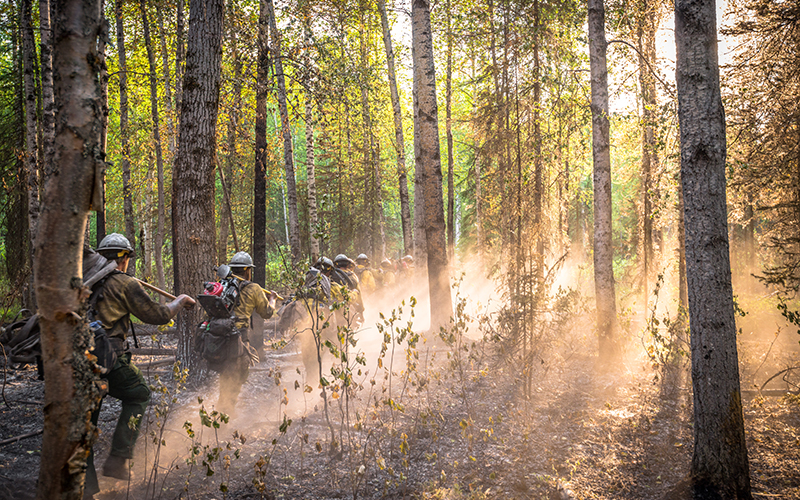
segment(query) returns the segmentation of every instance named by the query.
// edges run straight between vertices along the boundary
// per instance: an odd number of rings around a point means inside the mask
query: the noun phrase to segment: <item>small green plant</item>
[[[219,430],[222,424],[229,423],[229,415],[214,410],[209,413],[203,404],[203,398],[198,398],[201,429],[199,433],[195,431],[192,423],[187,420],[184,424],[184,430],[191,441],[190,454],[186,460],[189,470],[184,486],[184,491],[188,493],[190,483],[195,467],[202,466],[205,478],[209,478],[215,475],[220,467],[222,476],[218,489],[223,494],[223,498],[227,498],[229,479],[229,472],[232,460],[240,459],[240,452],[239,445],[244,445],[246,437],[235,430],[233,434],[233,440],[221,443],[219,437]],[[213,442],[209,444],[203,444],[203,429],[213,429]]]
[[[157,373],[154,377],[154,383],[149,386],[155,403],[152,407],[153,420],[148,420],[148,441],[154,445],[154,454],[152,464],[148,473],[145,489],[145,498],[155,498],[159,479],[159,472],[162,468],[160,462],[162,448],[167,444],[164,435],[169,417],[178,402],[178,395],[184,390],[188,376],[188,369],[182,368],[180,362],[176,361],[173,365],[172,372],[172,379],[175,385],[173,390]],[[173,468],[174,464],[170,464],[164,476],[162,483]]]

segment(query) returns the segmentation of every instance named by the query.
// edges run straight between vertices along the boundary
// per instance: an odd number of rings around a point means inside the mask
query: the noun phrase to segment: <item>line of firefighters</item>
[[[399,284],[406,284],[413,280],[415,267],[412,255],[407,255],[398,261],[391,260],[387,258],[382,261],[379,269],[371,269],[370,260],[363,252],[354,261],[343,254],[337,255],[332,262],[328,257],[321,257],[316,261],[307,275],[306,286],[310,285],[315,276],[314,270],[317,270],[329,278],[333,284],[345,287],[350,291],[355,293],[355,297],[351,296],[351,300],[353,300],[363,312],[363,297],[376,297],[381,298],[394,293]]]
[[[130,425],[131,418],[142,419],[150,400],[150,389],[142,373],[131,361],[131,353],[127,339],[132,330],[131,315],[148,324],[166,324],[184,308],[194,308],[196,301],[184,293],[165,305],[155,301],[146,293],[140,281],[126,273],[134,249],[122,234],[111,233],[98,244],[97,252],[117,267],[108,276],[91,287],[94,303],[90,312],[106,331],[117,356],[115,363],[104,376],[108,384],[108,394],[121,401],[122,410],[113,435],[111,449],[102,471],[104,476],[125,480],[130,479],[130,463],[141,425]],[[277,309],[278,295],[252,282],[253,259],[245,252],[237,252],[227,265],[224,277],[220,276],[225,288],[235,289],[234,299],[227,306],[239,349],[215,366],[209,363],[209,367],[220,374],[220,395],[217,405],[220,412],[233,413],[242,386],[248,378],[249,367],[259,361],[257,351],[250,345],[249,336],[252,315],[256,313],[267,320]],[[363,322],[363,296],[378,298],[395,293],[402,284],[408,284],[413,280],[414,262],[410,254],[397,261],[384,259],[378,269],[371,269],[368,257],[362,253],[354,261],[341,253],[332,261],[326,257],[319,258],[306,274],[306,291],[321,283],[321,275],[328,283],[327,300],[341,300],[343,286],[347,288],[351,306]],[[84,499],[92,499],[100,490],[94,465],[94,453],[92,449],[87,462]],[[99,406],[92,412],[92,421],[96,426],[100,410]]]

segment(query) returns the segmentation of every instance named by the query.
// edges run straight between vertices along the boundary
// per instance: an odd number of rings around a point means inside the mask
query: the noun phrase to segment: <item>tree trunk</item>
[[[405,146],[401,110],[394,65],[394,53],[392,45],[391,33],[389,29],[388,18],[386,11],[385,0],[378,0],[378,6],[381,18],[382,30],[387,59],[387,71],[392,104],[395,130],[395,147],[397,158],[397,171],[401,209],[401,222],[403,234],[403,255],[413,253],[413,239],[412,226],[407,179],[407,172],[405,160]]]
[[[238,163],[237,143],[239,112],[241,108],[242,80],[242,65],[237,44],[237,36],[236,15],[233,2],[229,2],[228,6],[229,12],[227,29],[229,38],[228,43],[233,66],[233,97],[231,107],[228,114],[229,118],[227,126],[227,151],[224,176],[227,183],[233,184],[233,174],[234,168]],[[233,233],[235,231],[231,208],[230,212],[224,209],[220,209],[220,227],[218,243],[218,259],[220,263],[227,262],[229,229],[229,223]],[[231,202],[230,198],[233,190],[231,185],[223,197],[223,202]],[[221,214],[230,214],[227,217]]]
[[[44,430],[36,498],[43,500],[58,498],[80,499],[82,495],[84,475],[82,469],[92,445],[94,431],[89,421],[90,413],[100,399],[90,361],[84,354],[89,347],[89,332],[81,315],[84,310],[80,286],[85,227],[93,200],[97,200],[95,179],[102,174],[105,164],[100,142],[101,116],[101,85],[98,73],[98,37],[101,33],[101,8],[99,0],[75,0],[56,3],[53,12],[53,60],[54,98],[57,103],[54,165],[58,165],[44,192],[39,230],[41,237],[37,239],[35,253],[35,280],[40,315],[41,339],[45,377]]]
[[[37,229],[40,211],[39,176],[37,132],[37,94],[34,81],[34,67],[36,63],[36,52],[34,40],[34,28],[32,22],[32,0],[22,0],[21,9],[23,72],[25,112],[25,164],[27,177],[28,195],[28,231],[31,242],[30,263],[32,269],[33,262],[33,254],[37,233]]]
[[[41,83],[43,107],[42,112],[42,148],[43,154],[40,160],[42,179],[42,187],[46,188],[47,181],[52,174],[53,167],[55,124],[54,120],[55,106],[53,92],[52,57],[52,33],[50,19],[50,7],[49,0],[39,0],[40,20]]]
[[[146,188],[145,201],[144,219],[141,224],[139,232],[139,242],[142,249],[141,254],[143,266],[142,277],[144,280],[150,282],[148,278],[152,277],[153,238],[154,228],[157,227],[155,222],[156,218],[154,208],[152,190],[154,174],[154,163],[152,154],[148,151],[148,166],[147,173],[145,177],[145,184]],[[147,240],[142,239],[143,234]]]
[[[694,497],[742,499],[752,499],[743,420],[728,242],[725,169],[726,153],[725,118],[720,94],[715,3],[711,0],[677,0],[675,4],[676,66],[681,152],[681,174],[684,198],[687,275],[691,339],[694,421],[694,446],[691,470]]]
[[[606,47],[603,0],[589,0],[588,13],[591,83],[592,136],[594,195],[594,271],[600,356],[602,360],[608,361],[608,357],[616,355],[618,349],[614,333],[616,318],[616,306],[613,270],[612,217],[611,173],[609,139],[608,94],[606,58]]]
[[[541,121],[540,117],[542,105],[541,90],[540,37],[540,21],[539,0],[533,0],[534,13],[533,46],[533,128],[534,164],[534,195],[533,199],[534,209],[534,223],[536,234],[536,280],[541,286],[545,274],[544,267],[545,239],[544,235],[545,231],[543,202],[544,196],[544,179],[543,170]]]
[[[221,59],[221,46],[224,4],[223,0],[191,0],[189,33],[181,110],[178,152],[173,171],[173,255],[176,293],[186,293],[192,295],[198,291],[214,267],[215,230],[214,217],[216,143],[216,128],[219,98]],[[195,308],[179,313],[177,322],[179,338],[178,357],[190,371],[195,368],[197,360],[193,347],[194,328],[200,321],[201,309]]]
[[[476,244],[478,255],[482,262],[483,254],[484,241],[483,220],[482,187],[482,175],[481,162],[483,157],[480,153],[480,144],[477,131],[473,129],[474,139],[473,147],[474,153],[475,185],[475,208],[476,218],[475,222],[476,232]],[[478,95],[477,90],[477,83],[475,63],[475,54],[471,53],[471,79],[473,83],[473,95]],[[477,100],[473,98],[472,119],[474,124],[477,120]]]
[[[427,268],[427,248],[425,226],[425,199],[426,171],[419,163],[418,152],[420,149],[419,127],[416,125],[419,121],[419,99],[418,95],[419,91],[417,78],[415,76],[412,83],[412,97],[414,132],[415,170],[414,182],[415,186],[414,193],[414,236],[413,240],[414,250],[413,256],[417,267],[420,273]],[[412,55],[416,51],[414,44],[412,44]]]
[[[256,94],[255,147],[253,206],[253,258],[255,267],[253,276],[255,281],[265,287],[266,263],[266,205],[267,201],[266,186],[267,139],[266,141],[268,84],[270,63],[269,58],[268,31],[268,24],[269,14],[266,0],[259,0],[260,10],[258,25],[258,52]]]
[[[164,84],[164,93],[167,121],[168,149],[170,160],[174,160],[175,149],[176,145],[173,105],[173,98],[171,88],[169,57],[166,40],[166,33],[164,27],[164,19],[163,10],[160,2],[154,2],[157,16],[157,20],[159,32],[160,46],[162,54],[162,65]]]
[[[412,13],[413,74],[417,95],[415,115],[415,133],[418,137],[415,146],[415,152],[417,169],[425,172],[424,201],[425,226],[428,279],[430,294],[431,320],[431,330],[436,331],[441,326],[449,325],[453,314],[448,269],[442,189],[442,179],[438,127],[438,113],[436,96],[434,63],[429,4],[427,0],[412,0]]]
[[[10,162],[10,172],[16,173],[16,180],[10,188],[9,199],[9,207],[5,219],[6,239],[5,243],[6,253],[6,267],[9,277],[16,287],[22,285],[33,274],[30,266],[31,244],[28,233],[29,226],[28,222],[27,179],[25,163],[18,154]],[[16,151],[23,151],[25,147],[25,127],[24,96],[22,78],[21,35],[18,24],[11,28],[11,34],[13,78],[11,85],[13,94],[12,127],[9,135],[13,142],[10,146]],[[32,294],[32,289],[27,291]]]
[[[451,1],[447,0],[446,5],[446,79],[446,130],[447,152],[448,157],[447,164],[447,184],[448,188],[447,209],[447,243],[448,259],[452,261],[454,257],[455,247],[455,219],[454,214],[455,210],[454,191],[454,155],[452,125],[452,91],[453,37],[451,22]]]
[[[101,99],[100,101],[102,118],[100,124],[100,132],[101,136],[100,141],[102,158],[107,159],[106,152],[109,109],[108,104],[108,81],[109,79],[105,53],[107,43],[109,41],[109,25],[108,21],[105,17],[104,0],[101,3],[101,11],[103,12],[101,20],[101,29],[98,39],[98,58],[97,63],[100,69]],[[100,176],[94,180],[99,186],[100,205],[93,207],[96,214],[96,228],[97,246],[106,235],[105,200],[105,167]],[[135,258],[132,257],[128,268],[135,274],[136,264]],[[135,249],[135,242],[132,243]]]
[[[123,15],[123,0],[116,0],[115,7],[117,46],[119,68],[120,118],[120,143],[122,157],[120,163],[120,168],[122,172],[123,190],[123,210],[126,236],[134,247],[136,243],[136,231],[134,222],[130,163],[130,152],[128,123],[129,117],[126,50],[125,45]],[[157,255],[157,265],[160,260]],[[160,281],[159,286],[164,285]]]
[[[367,14],[367,6],[362,3],[359,9],[361,13],[359,36],[361,72],[360,79],[361,105],[362,120],[364,129],[363,144],[365,183],[365,201],[369,199],[366,193],[373,192],[374,196],[370,204],[371,222],[372,230],[370,236],[370,244],[373,254],[373,260],[378,261],[382,260],[386,254],[383,209],[382,205],[380,163],[377,153],[377,147],[374,135],[369,98],[369,65],[367,49],[367,43],[368,29],[364,20]]]
[[[157,265],[157,276],[159,287],[164,287],[163,263],[161,265],[161,249],[163,245],[163,235],[165,228],[165,203],[164,180],[164,167],[160,128],[160,119],[158,109],[156,71],[155,59],[150,34],[150,24],[147,9],[146,0],[140,0],[140,7],[142,15],[144,40],[148,57],[149,69],[150,102],[151,112],[153,141],[156,159],[156,168],[158,199],[157,212],[158,223],[156,237],[157,253],[156,257]],[[163,302],[163,298],[158,299]]]
[[[267,4],[272,43],[273,57],[278,88],[279,109],[281,118],[287,195],[288,224],[289,242],[292,254],[292,262],[297,263],[300,259],[301,255],[296,184],[292,142],[291,131],[289,120],[287,102],[285,78],[281,56],[281,36],[278,31],[275,18],[274,5],[272,0],[266,0]]]
[[[176,25],[176,50],[175,73],[176,88],[175,97],[175,107],[177,114],[178,127],[179,127],[180,113],[182,101],[183,80],[184,60],[185,56],[184,45],[184,12],[185,0],[177,0]]]
[[[645,296],[649,296],[649,278],[653,274],[654,254],[654,229],[653,218],[654,214],[652,196],[655,188],[654,173],[658,166],[658,158],[655,139],[656,95],[655,81],[652,71],[655,66],[655,32],[657,28],[655,10],[657,6],[643,1],[637,24],[637,30],[639,77],[642,105],[642,157],[641,161],[642,237],[642,277]]]
[[[686,270],[686,260],[684,206],[684,200],[683,189],[680,178],[678,180],[678,253],[679,275],[679,306],[684,312],[688,314],[688,296]]]
[[[306,159],[308,194],[309,216],[309,235],[311,255],[312,261],[316,261],[320,254],[320,250],[319,239],[315,236],[319,231],[318,222],[315,165],[314,142],[314,133],[312,105],[312,94],[309,92],[306,97],[305,110],[306,132]]]

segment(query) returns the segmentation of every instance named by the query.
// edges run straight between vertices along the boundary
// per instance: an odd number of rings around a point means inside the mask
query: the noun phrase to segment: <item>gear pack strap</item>
[[[94,321],[97,314],[96,306],[97,302],[102,296],[103,290],[108,279],[115,274],[126,274],[121,271],[115,269],[98,281],[92,286],[92,293],[89,299],[89,307],[88,314],[90,321]],[[127,316],[130,326],[135,348],[139,348],[138,340],[133,323],[130,319],[130,312],[120,318],[112,324],[108,331],[113,330],[118,323]]]

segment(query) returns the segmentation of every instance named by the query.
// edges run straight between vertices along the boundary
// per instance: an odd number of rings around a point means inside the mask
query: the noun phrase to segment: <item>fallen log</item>
[[[39,429],[35,431],[20,435],[1,441],[0,442],[0,446],[6,446],[4,445],[12,444],[20,440],[27,438],[33,437],[43,433],[43,429]]]
[[[776,389],[766,390],[746,389],[741,390],[743,395],[759,395],[767,397],[781,397],[787,395],[796,395],[800,394],[800,391],[796,391]]]
[[[137,363],[136,365],[140,370],[167,365],[175,364],[175,357],[173,356],[166,359],[158,360],[146,363],[139,364]]]
[[[177,349],[171,348],[131,348],[130,350],[131,354],[136,355],[156,355],[175,356],[177,352]]]

